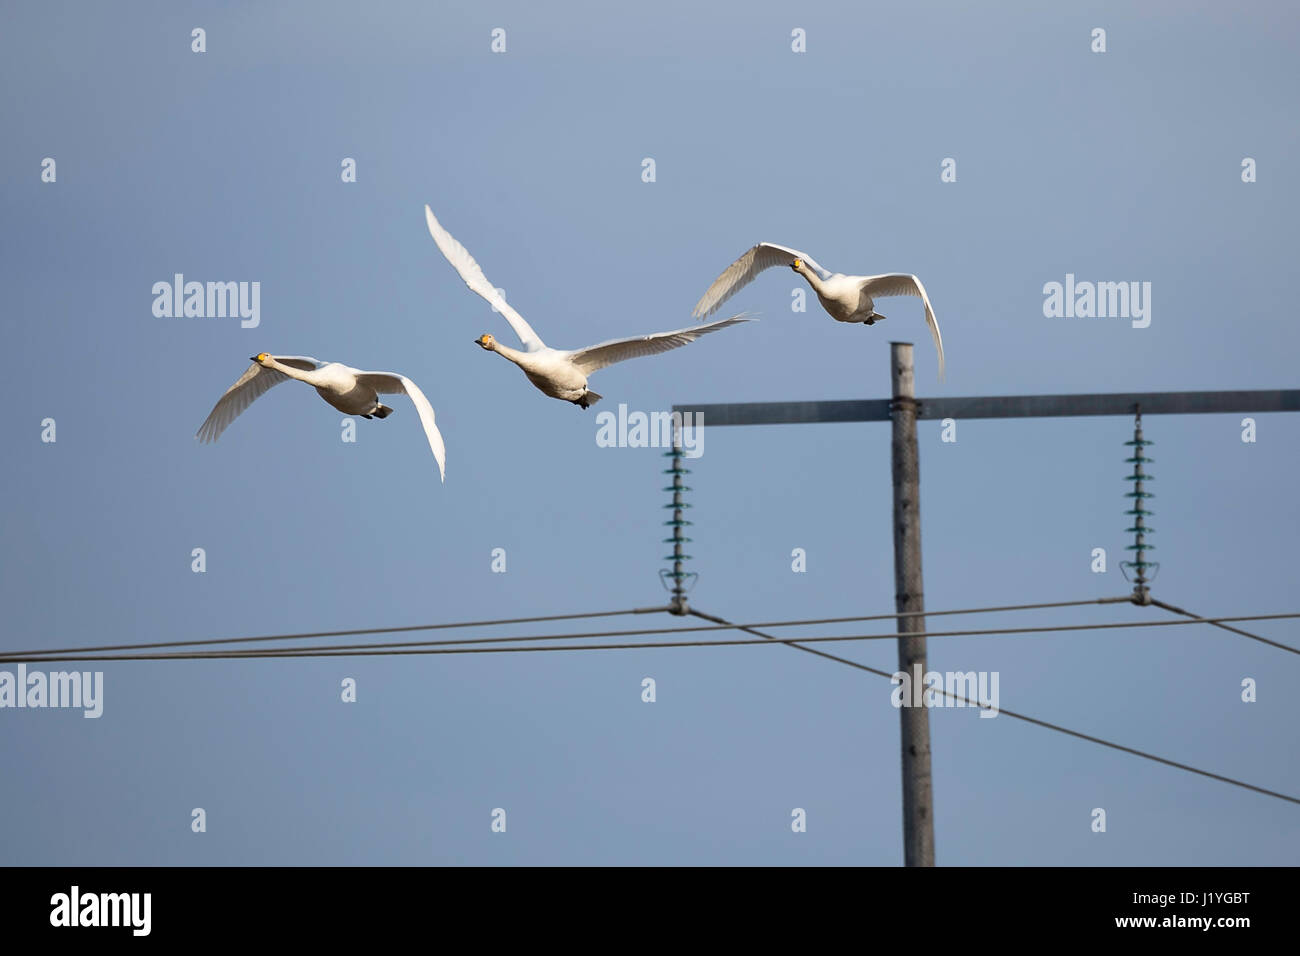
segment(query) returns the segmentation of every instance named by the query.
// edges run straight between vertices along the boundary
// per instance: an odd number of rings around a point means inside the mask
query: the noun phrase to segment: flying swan
[[[204,443],[215,441],[229,425],[259,397],[273,386],[292,378],[312,385],[327,403],[342,412],[368,418],[386,418],[394,409],[379,403],[379,395],[405,393],[410,397],[418,413],[441,476],[445,482],[445,445],[435,422],[434,410],[421,390],[409,379],[396,373],[363,371],[337,363],[322,363],[314,358],[303,356],[273,356],[263,352],[252,358],[253,365],[230,387],[216,404],[195,436]]]
[[[425,209],[428,228],[439,249],[470,289],[485,299],[504,316],[524,347],[520,351],[498,343],[491,334],[485,334],[474,341],[484,349],[496,352],[520,367],[529,380],[546,395],[587,408],[603,397],[587,388],[587,376],[609,365],[632,358],[664,352],[691,343],[700,336],[748,320],[743,314],[700,326],[630,338],[613,340],[577,350],[560,350],[547,347],[529,325],[486,278],[482,270],[467,250],[444,229],[426,204]]]
[[[805,277],[828,314],[839,322],[872,324],[886,317],[874,311],[874,298],[904,295],[921,297],[925,315],[938,355],[940,380],[945,374],[944,354],[940,331],[928,296],[919,279],[912,274],[888,274],[872,276],[850,276],[829,272],[801,251],[770,243],[759,243],[743,254],[718,277],[695,306],[693,316],[700,320],[714,312],[731,296],[756,278],[759,273],[774,266],[786,265]]]

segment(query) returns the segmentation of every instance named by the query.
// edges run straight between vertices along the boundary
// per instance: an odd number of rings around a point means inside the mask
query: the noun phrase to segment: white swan
[[[215,441],[230,423],[271,387],[291,378],[310,384],[327,403],[346,414],[368,418],[386,418],[394,410],[378,401],[379,394],[407,393],[415,406],[442,477],[445,482],[445,445],[435,422],[434,410],[421,390],[409,379],[396,373],[363,371],[337,363],[322,363],[314,358],[302,356],[272,356],[267,353],[260,353],[251,360],[254,364],[226,391],[197,432],[196,437],[204,443]]]
[[[520,367],[531,382],[546,395],[587,408],[603,397],[587,388],[587,377],[596,370],[627,359],[664,352],[690,343],[701,335],[749,320],[742,315],[690,328],[604,342],[590,347],[573,350],[560,350],[547,347],[524,319],[507,303],[502,295],[487,279],[482,270],[466,249],[443,228],[426,204],[425,209],[428,228],[437,246],[470,289],[488,301],[510,324],[525,349],[520,351],[498,343],[491,334],[485,334],[474,341],[484,349],[496,352]]]
[[[888,274],[872,276],[851,276],[829,272],[801,251],[770,243],[759,243],[750,249],[728,267],[713,283],[695,306],[692,316],[702,319],[718,309],[725,301],[767,269],[779,265],[789,266],[807,279],[827,313],[840,322],[872,324],[886,317],[874,311],[874,298],[903,295],[918,296],[923,302],[926,320],[938,353],[940,379],[945,375],[945,362],[940,330],[927,294],[919,279],[912,274]]]

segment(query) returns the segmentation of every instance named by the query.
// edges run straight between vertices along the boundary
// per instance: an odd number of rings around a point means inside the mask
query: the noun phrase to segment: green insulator
[[[682,486],[671,486],[663,488],[662,491],[669,492],[690,491],[694,489],[684,485]]]
[[[682,519],[674,519],[663,522],[664,525],[673,526],[688,526],[694,524],[691,521]]]
[[[661,506],[665,509],[691,508],[693,505],[683,502],[681,503],[671,503]]]

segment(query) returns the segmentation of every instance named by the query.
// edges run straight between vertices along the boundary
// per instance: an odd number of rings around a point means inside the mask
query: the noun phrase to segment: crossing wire
[[[760,640],[737,639],[668,641],[532,646],[485,647],[460,645],[474,643],[518,641],[522,638],[476,639],[446,642],[457,646],[427,646],[435,642],[418,642],[420,646],[394,648],[377,645],[361,645],[342,648],[329,647],[285,648],[137,654],[88,654],[79,656],[27,655],[0,655],[0,663],[25,663],[192,660],[239,660],[369,656],[373,657],[609,650],[638,650],[662,648],[759,645],[768,643],[799,644],[894,639],[901,637],[989,636],[1152,627],[1172,627],[1214,622],[1289,619],[1300,618],[1300,612],[1184,620],[1139,621],[1092,624],[956,630],[781,638],[763,634]],[[560,640],[583,638],[582,634],[530,636],[529,640]],[[745,629],[752,627],[729,624],[717,627],[671,629],[678,631]]]
[[[753,645],[770,643],[783,644],[892,680],[894,674],[804,645],[812,643],[898,638],[900,633],[801,638],[782,638],[759,631],[756,627],[851,621],[920,615],[921,611],[838,619],[824,619],[761,625],[740,625],[690,608],[690,614],[718,625],[710,628],[674,628],[680,631],[734,629],[757,636],[757,640],[686,641],[511,647],[437,647],[395,648],[372,646],[367,649],[331,650],[306,648],[154,654],[59,657],[26,654],[0,655],[0,663],[70,661],[241,659],[309,657],[426,655]],[[1161,603],[1162,607],[1189,616],[1188,620],[1131,622],[938,632],[902,632],[902,636],[925,637],[1036,633],[1186,625],[1201,623],[1222,626],[1227,621],[1295,619],[1300,613],[1290,613],[1203,618]],[[1298,798],[1007,709],[999,707],[998,714],[1181,770],[1298,805]],[[644,613],[663,609],[654,608],[634,611],[605,612],[483,622],[478,626]],[[1117,602],[1128,599],[1100,599],[1087,601],[936,612],[930,614],[950,614]],[[420,627],[373,629],[362,631],[317,632],[314,636],[334,636],[340,634],[377,633],[473,625],[433,625]],[[943,688],[933,687],[927,689],[976,708],[982,704]],[[275,638],[244,638],[203,642],[174,642],[178,644],[228,643]],[[550,635],[531,639],[568,639],[581,635]],[[517,641],[521,638],[491,638],[482,641]],[[470,641],[452,641],[443,643],[464,644]],[[1257,636],[1228,627],[1253,638]],[[653,634],[671,629],[654,629]]]
[[[263,636],[141,643],[14,651],[0,651],[0,661],[19,658],[100,652],[156,649],[343,636],[412,632],[421,630],[462,629],[512,624],[668,612],[672,608],[664,606],[628,610],[467,622],[295,633]],[[960,609],[928,612],[928,616],[958,615],[1082,606],[1091,604],[1132,603],[1131,596]],[[922,612],[895,613],[755,623],[753,627],[793,627],[890,619],[911,616]],[[668,627],[621,631],[593,632],[589,635],[547,635],[506,638],[478,639],[477,642],[543,640],[555,638],[670,633],[676,631],[709,629]],[[355,646],[393,647],[475,643],[472,639],[443,641],[409,642]]]
[[[478,621],[306,632],[259,636],[111,645],[47,650],[0,651],[0,659],[33,654],[54,654],[196,646],[214,644],[245,643],[372,634],[400,633],[424,630],[455,629],[630,615],[667,611],[667,606],[615,611],[592,612]]]
[[[1151,604],[1174,613],[1180,614],[1199,622],[1211,624],[1222,629],[1241,635],[1271,646],[1296,654],[1300,654],[1300,648],[1284,644],[1241,629],[1229,626],[1217,620],[1203,618],[1186,610],[1156,599],[1150,599]]]
[[[1300,798],[1261,787],[1235,778],[1205,770],[1144,751],[1010,710],[999,708],[998,713],[1050,730],[1087,741],[1194,774],[1202,776],[1294,804],[1300,805]],[[838,657],[796,644],[791,645],[834,660],[857,669],[893,680],[893,674],[844,658]],[[980,707],[980,703],[948,690],[934,687],[930,689],[972,706]],[[767,638],[773,642],[788,643],[780,638],[764,634],[744,625],[732,625],[738,629]],[[723,622],[723,619],[692,610],[693,614],[709,620]],[[1214,619],[1199,619],[1206,623],[1215,623]]]

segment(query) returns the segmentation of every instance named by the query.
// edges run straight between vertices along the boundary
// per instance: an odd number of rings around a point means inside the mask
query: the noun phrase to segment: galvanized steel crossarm
[[[917,398],[917,417],[922,420],[1100,416],[1105,415],[1132,415],[1139,404],[1143,415],[1167,414],[1300,412],[1300,389],[1118,393],[1009,396],[984,396]],[[713,426],[890,421],[891,399],[697,404],[673,405],[673,412],[703,414],[703,424]]]

